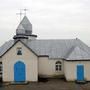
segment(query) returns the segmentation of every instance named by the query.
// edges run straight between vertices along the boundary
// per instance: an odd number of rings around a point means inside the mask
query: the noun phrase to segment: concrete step
[[[24,81],[26,82],[10,82],[11,85],[25,85],[29,83],[30,82]]]
[[[76,80],[76,83],[81,84],[86,84],[87,82],[88,81],[82,80],[83,81]]]

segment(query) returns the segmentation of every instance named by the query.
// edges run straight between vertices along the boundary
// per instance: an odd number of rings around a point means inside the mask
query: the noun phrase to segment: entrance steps
[[[30,82],[24,81],[26,82],[10,82],[11,85],[26,85]]]
[[[82,81],[76,80],[76,83],[79,84],[86,84],[88,82],[84,80]]]

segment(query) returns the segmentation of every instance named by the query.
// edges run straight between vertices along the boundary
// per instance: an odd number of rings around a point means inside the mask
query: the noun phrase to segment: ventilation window
[[[23,48],[19,47],[17,49],[17,55],[22,55],[22,49]]]

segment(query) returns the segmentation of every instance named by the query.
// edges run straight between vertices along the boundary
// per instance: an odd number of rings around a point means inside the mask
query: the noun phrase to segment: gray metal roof
[[[59,59],[62,58],[68,60],[72,60],[76,59],[74,60],[85,59],[90,59],[90,48],[80,40],[78,39],[68,39],[52,40],[39,40],[35,39],[37,40],[28,40],[27,42],[23,41],[22,42],[31,49],[32,49],[32,51],[36,53],[38,56],[43,56],[43,55],[47,56],[46,55],[53,59],[54,58],[55,60],[55,58]],[[2,56],[14,43],[13,39],[12,41],[6,42],[0,49],[0,56]]]
[[[20,35],[25,34],[25,30],[23,26],[21,25],[23,24],[20,24],[17,29],[16,32],[16,34],[20,34],[18,35],[22,34]]]
[[[35,53],[36,51],[37,55],[48,55],[50,59],[51,58],[62,58],[66,59],[66,57],[70,54],[67,54],[71,52],[69,51],[73,50],[71,49],[77,46],[79,47],[90,55],[90,53],[88,49],[89,47],[83,43],[83,42],[78,39],[65,39],[67,40],[63,39],[61,40],[40,40],[30,41],[32,42],[29,41],[26,43],[28,47],[29,46]]]
[[[12,48],[12,46],[14,43],[14,41],[12,40],[9,41],[4,43],[0,48],[0,56],[2,56],[6,51],[7,53],[7,51],[11,46]]]
[[[24,16],[24,17],[17,28],[17,32],[15,33],[20,34],[25,33],[25,35],[31,35],[32,33],[32,25],[26,16]],[[24,31],[25,31],[25,32],[24,33]]]
[[[90,54],[89,54],[85,51],[80,48],[81,47],[76,46],[75,48],[72,48],[72,50],[66,59],[67,60],[77,60],[90,59]]]

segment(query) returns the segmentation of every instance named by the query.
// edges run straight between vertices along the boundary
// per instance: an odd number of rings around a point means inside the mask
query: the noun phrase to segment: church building
[[[38,82],[38,77],[47,78],[55,78],[66,77],[64,78],[68,81],[77,81],[75,80],[82,81],[90,81],[90,48],[78,38],[74,39],[37,39],[37,35],[33,34],[32,25],[26,15],[24,17],[18,26],[16,30],[16,33],[12,40],[8,40],[10,41],[4,43],[0,48],[0,77],[1,77],[3,82],[28,82],[26,81],[33,82]]]

